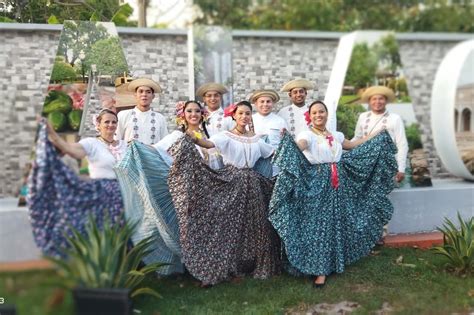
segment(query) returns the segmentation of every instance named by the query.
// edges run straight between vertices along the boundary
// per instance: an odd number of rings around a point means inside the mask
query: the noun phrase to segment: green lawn
[[[305,310],[318,303],[336,303],[344,301],[351,301],[360,305],[353,314],[371,314],[381,309],[385,301],[394,310],[393,314],[442,314],[474,312],[474,278],[460,278],[444,272],[443,267],[444,260],[428,251],[412,249],[393,249],[383,248],[377,255],[368,257],[349,267],[344,274],[330,276],[324,290],[312,289],[310,278],[297,278],[286,275],[279,276],[269,280],[261,281],[248,278],[218,285],[208,289],[199,288],[196,281],[187,276],[176,279],[149,279],[149,284],[155,288],[163,295],[163,299],[157,300],[150,297],[139,297],[134,306],[144,314],[282,314],[289,311],[298,311],[305,315]],[[6,303],[17,304],[19,315],[49,314],[73,314],[72,297],[67,294],[62,305],[54,307],[47,307],[54,288],[47,287],[43,283],[54,276],[53,272],[38,271],[25,273],[0,273],[0,296],[5,298]],[[402,264],[395,262],[399,256],[403,256]]]

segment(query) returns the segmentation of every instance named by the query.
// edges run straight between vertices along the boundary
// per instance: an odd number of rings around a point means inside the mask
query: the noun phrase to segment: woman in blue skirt
[[[395,158],[396,148],[387,132],[383,132],[370,139],[366,138],[351,142],[345,139],[342,133],[329,131],[325,128],[328,117],[327,108],[323,102],[317,101],[309,106],[307,117],[309,128],[296,136],[296,144],[287,133],[274,157],[274,162],[280,169],[280,173],[276,181],[270,205],[270,220],[282,239],[289,263],[301,273],[315,276],[313,285],[320,288],[325,284],[326,276],[334,272],[342,273],[346,265],[350,264],[369,253],[371,249],[381,237],[383,227],[389,220],[394,209],[387,196],[394,187],[393,177],[397,170],[397,164]],[[343,149],[352,151],[343,152]]]
[[[29,178],[29,192],[27,199],[34,238],[38,247],[47,255],[59,256],[62,252],[61,248],[68,245],[64,235],[69,233],[69,226],[73,227],[83,233],[90,213],[101,227],[103,219],[107,217],[114,223],[121,223],[123,205],[120,190],[113,167],[123,156],[127,148],[126,142],[113,139],[117,125],[117,115],[111,110],[103,109],[96,118],[96,125],[99,133],[97,137],[84,138],[77,143],[68,143],[57,134],[49,123],[43,121],[40,125],[37,143],[35,160]],[[56,148],[62,153],[67,154],[77,159],[87,158],[89,165],[90,180],[81,179],[68,167],[61,160]]]

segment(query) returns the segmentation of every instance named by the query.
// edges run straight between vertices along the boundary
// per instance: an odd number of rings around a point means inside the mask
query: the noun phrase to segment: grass
[[[183,276],[173,279],[147,279],[148,283],[164,296],[158,300],[148,296],[136,298],[135,307],[144,314],[282,314],[290,310],[304,312],[312,305],[320,303],[337,303],[343,301],[357,302],[360,306],[353,314],[371,314],[382,309],[383,302],[387,302],[396,314],[443,314],[458,313],[465,314],[474,311],[474,279],[457,277],[443,271],[444,259],[430,252],[413,249],[395,249],[383,248],[377,255],[368,257],[347,268],[344,274],[330,276],[324,290],[313,290],[310,278],[297,278],[285,274],[268,280],[241,279],[206,289],[199,288],[196,281],[189,276]],[[63,304],[55,307],[47,307],[54,289],[43,284],[47,280],[55,277],[53,271],[34,271],[36,272],[0,273],[0,296],[5,298],[6,303],[17,303],[18,315],[50,314],[73,315],[73,306],[70,294],[66,294]],[[399,256],[403,256],[403,263],[395,262]]]

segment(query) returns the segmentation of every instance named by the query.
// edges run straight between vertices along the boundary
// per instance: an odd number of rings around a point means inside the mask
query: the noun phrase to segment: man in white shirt
[[[395,101],[395,96],[392,90],[384,86],[372,86],[365,91],[361,98],[361,102],[368,102],[370,110],[361,114],[360,115],[355,130],[355,134],[353,139],[359,139],[384,129],[388,131],[398,150],[396,160],[397,158],[398,171],[394,179],[398,182],[403,181],[405,174],[406,162],[408,151],[408,143],[405,133],[405,129],[403,121],[399,115],[393,113],[389,113],[386,109],[386,104]]]
[[[116,132],[116,139],[122,139],[128,142],[132,140],[136,140],[148,145],[152,145],[156,143],[161,139],[168,134],[167,124],[165,117],[151,108],[151,103],[155,97],[155,93],[161,93],[161,88],[158,83],[150,79],[144,78],[138,78],[129,83],[127,89],[135,94],[136,102],[135,108],[118,112],[118,124]]]
[[[292,104],[288,106],[284,107],[278,112],[278,116],[282,117],[286,122],[289,129],[290,134],[294,137],[301,132],[307,130],[307,125],[304,114],[308,109],[305,102],[307,95],[307,91],[314,88],[313,84],[309,81],[304,79],[298,79],[287,82],[281,89],[282,92],[288,92],[288,96],[290,97]]]
[[[281,139],[282,131],[289,129],[284,119],[272,112],[274,104],[278,102],[280,98],[277,92],[273,90],[258,90],[253,92],[250,98],[250,102],[253,103],[257,111],[258,112],[252,115],[252,121],[255,134],[259,135],[263,135],[267,137],[267,141],[275,150],[279,146]],[[279,169],[276,165],[272,165],[272,175],[275,176],[279,174]]]
[[[221,106],[222,104],[222,95],[228,93],[228,90],[222,84],[211,82],[212,83],[207,83],[199,87],[195,94],[199,97],[201,97],[209,113],[209,115],[207,119],[206,128],[210,136],[218,133],[222,131],[230,130],[234,128],[235,124],[231,117],[224,117],[224,112]]]
[[[277,92],[273,90],[258,90],[254,91],[250,99],[251,103],[253,103],[257,111],[252,117],[254,126],[255,134],[264,135],[268,136],[268,142],[276,149],[280,143],[282,130],[288,128],[287,124],[284,119],[272,112],[274,104],[278,102],[280,98]]]

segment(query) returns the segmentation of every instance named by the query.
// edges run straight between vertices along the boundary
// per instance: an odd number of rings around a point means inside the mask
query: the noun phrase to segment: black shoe
[[[325,286],[326,282],[327,279],[324,279],[326,280],[322,283],[318,283],[314,282],[316,281],[316,278],[315,278],[312,283],[313,288],[317,289],[321,289]]]

